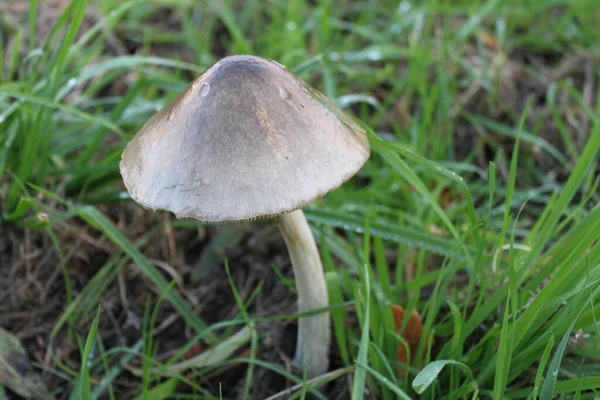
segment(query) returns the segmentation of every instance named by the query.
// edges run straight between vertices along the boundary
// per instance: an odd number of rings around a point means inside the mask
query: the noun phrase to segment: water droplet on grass
[[[405,14],[410,11],[411,7],[411,6],[410,2],[406,1],[402,1],[399,5],[398,8],[398,12],[401,14]]]

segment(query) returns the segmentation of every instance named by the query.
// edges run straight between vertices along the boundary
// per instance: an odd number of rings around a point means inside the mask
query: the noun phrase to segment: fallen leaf
[[[21,396],[26,398],[43,399],[51,398],[43,382],[40,375],[35,371],[26,355],[25,350],[17,337],[13,335],[5,329],[0,328],[0,384],[11,390]]]
[[[407,348],[402,342],[398,343],[397,350],[397,358],[399,362],[408,365],[416,365],[416,355],[421,338],[423,335],[423,324],[419,312],[415,309],[413,309],[403,330],[402,327],[405,317],[405,309],[401,306],[393,304],[391,307],[394,319],[396,332],[399,333],[406,342],[410,351],[411,358],[410,362],[408,359]],[[418,364],[421,368],[422,367],[426,351],[424,351]],[[403,368],[400,368],[399,373],[400,377],[404,377],[405,372]]]
[[[493,35],[488,33],[484,33],[481,38],[482,42],[484,46],[491,50],[494,50],[498,47],[498,43],[496,39]]]

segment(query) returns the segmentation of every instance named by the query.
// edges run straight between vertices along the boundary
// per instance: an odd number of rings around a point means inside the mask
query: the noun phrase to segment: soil
[[[84,314],[74,316],[61,327],[51,343],[51,333],[64,312],[67,301],[64,274],[70,278],[73,299],[77,297],[100,271],[112,269],[106,264],[120,249],[77,218],[71,218],[52,224],[64,258],[64,271],[49,232],[45,230],[25,230],[6,224],[0,225],[0,326],[7,328],[21,340],[32,360],[45,367],[53,367],[59,362],[75,371],[79,369],[80,351],[73,333],[85,339],[99,303],[103,314],[98,333],[105,349],[121,346],[132,347],[141,340],[145,315],[158,299],[152,285],[130,260],[115,270],[114,277]],[[210,324],[234,318],[239,312],[230,287],[233,282],[243,301],[248,300],[258,286],[263,285],[248,310],[252,317],[265,317],[295,313],[296,305],[294,291],[282,284],[275,268],[286,278],[293,278],[284,243],[273,221],[258,221],[240,225],[242,233],[239,245],[229,250],[227,255],[231,271],[231,283],[220,259],[200,282],[193,282],[192,275],[195,265],[218,228],[211,227],[173,228],[174,218],[167,214],[144,211],[135,204],[123,202],[99,207],[127,238],[136,239],[151,231],[151,236],[139,250],[153,261],[167,280],[176,279],[176,289],[192,306],[202,320]],[[495,77],[500,89],[502,106],[492,112],[485,108],[488,92],[476,84],[464,88],[459,106],[455,110],[457,118],[457,158],[464,157],[473,145],[477,148],[477,164],[484,169],[494,156],[491,149],[500,146],[510,155],[514,141],[498,135],[481,138],[471,125],[459,117],[462,109],[485,115],[498,122],[512,122],[512,115],[520,115],[529,95],[534,98],[526,126],[543,125],[543,137],[560,149],[560,137],[549,112],[546,96],[548,86],[557,80],[567,78],[583,93],[593,93],[594,81],[588,72],[592,57],[588,54],[574,51],[556,59],[544,54],[533,55],[516,48],[506,57],[491,41],[485,50],[490,59],[497,59],[505,68],[499,69]],[[259,358],[289,368],[295,345],[296,324],[292,321],[259,323],[260,347]],[[195,336],[168,303],[162,302],[158,309],[155,337],[157,359],[166,359]],[[223,398],[236,398],[243,390],[246,365],[236,364],[219,370],[201,378],[199,384],[215,394],[222,390]],[[292,386],[291,382],[264,368],[256,368],[251,398],[263,398]],[[568,174],[535,147],[522,143],[523,149],[542,170],[552,171],[560,182]],[[138,389],[138,379],[124,371],[114,383],[116,398],[130,398]],[[330,399],[348,399],[349,381],[338,379],[321,390]],[[61,400],[69,391],[63,378],[47,371],[42,375],[49,389],[64,388],[56,396]],[[409,124],[412,105],[407,107],[400,98],[389,115],[400,124]],[[135,53],[135,45],[117,34],[109,37],[114,53]],[[584,115],[576,114],[578,143],[584,143],[589,131],[589,122]],[[475,70],[481,66],[481,50],[474,42],[472,51],[466,55],[466,61]],[[168,18],[154,18],[162,29],[177,29],[177,18],[167,13]],[[41,11],[39,18],[46,27],[61,2],[50,2],[52,14]],[[570,97],[561,92],[558,109],[575,108]],[[0,7],[10,5],[16,13],[28,11],[17,7],[18,1],[0,3]],[[331,352],[332,369],[342,366],[337,353]],[[502,163],[497,167],[506,180],[509,166]],[[169,56],[164,47],[156,47],[156,55]],[[527,69],[533,66],[541,73],[534,77]],[[88,17],[93,21],[99,11],[94,9]],[[245,357],[249,349],[243,348],[238,356]],[[583,99],[593,108],[593,99]],[[47,202],[58,211],[63,207]]]
[[[158,294],[153,292],[153,286],[130,261],[121,267],[96,301],[86,307],[86,313],[74,316],[74,320],[64,325],[50,344],[50,334],[66,309],[65,285],[61,264],[49,235],[44,231],[21,230],[13,226],[4,226],[2,232],[0,249],[0,326],[7,328],[21,340],[32,360],[49,367],[59,361],[75,371],[79,369],[80,351],[72,335],[74,331],[85,340],[99,302],[102,314],[98,334],[105,349],[121,346],[133,347],[141,338],[146,314],[159,300]],[[223,263],[214,265],[208,276],[197,283],[192,282],[191,273],[209,238],[202,229],[164,229],[165,221],[171,219],[169,215],[148,213],[131,204],[121,205],[124,218],[111,221],[127,236],[133,238],[156,227],[155,232],[140,250],[158,266],[167,280],[175,279],[177,291],[188,301],[201,319],[208,325],[235,318],[239,313]],[[248,309],[250,315],[257,318],[294,314],[296,305],[293,290],[282,284],[273,268],[277,268],[285,278],[293,278],[290,264],[285,255],[285,246],[272,220],[252,223],[252,233],[245,233],[239,248],[228,255],[232,281],[239,292],[242,301],[247,301],[257,287],[263,285]],[[70,219],[53,225],[65,258],[65,265],[72,287],[72,295],[75,299],[81,292],[119,250],[78,219]],[[164,360],[188,343],[195,335],[168,303],[162,302],[158,308],[154,340],[157,346],[156,359]],[[288,364],[295,348],[296,324],[292,321],[259,323],[260,359],[284,365]],[[232,398],[244,388],[245,366],[235,365],[204,377],[201,385],[216,394],[222,384],[224,398]],[[253,390],[258,399],[283,389],[290,383],[273,375],[266,378],[268,372],[257,368]],[[119,398],[130,398],[136,388],[129,384],[137,379],[125,372],[114,385]],[[51,373],[44,373],[44,379],[50,389],[66,384],[63,379]],[[248,356],[245,347],[238,356]],[[203,343],[193,351],[202,352]],[[139,364],[139,359],[134,359],[133,364]]]

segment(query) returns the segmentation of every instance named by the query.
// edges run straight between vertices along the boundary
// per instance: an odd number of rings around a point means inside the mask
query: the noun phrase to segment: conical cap
[[[179,218],[193,218],[204,222],[235,221],[271,216],[300,208],[339,186],[357,172],[369,156],[368,141],[363,131],[351,119],[303,81],[274,61],[246,54],[223,58],[187,87],[177,98],[151,118],[128,144],[122,156],[120,167],[124,182],[133,200],[148,208],[172,211]]]

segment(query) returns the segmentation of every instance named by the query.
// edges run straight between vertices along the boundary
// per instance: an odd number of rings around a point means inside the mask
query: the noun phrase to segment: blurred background
[[[593,397],[600,388],[600,345],[596,321],[600,256],[595,248],[599,227],[596,153],[600,144],[598,91],[600,40],[600,10],[594,0],[323,1],[126,1],[0,0],[0,326],[7,331],[0,345],[0,398],[114,398],[288,398],[310,390],[313,397],[330,399],[461,398],[477,394],[482,398]],[[296,294],[291,267],[282,238],[272,220],[213,226],[142,209],[128,198],[117,167],[123,148],[147,119],[221,57],[243,53],[274,59],[299,75],[372,130],[370,160],[352,180],[305,209],[323,256],[330,294],[333,337],[330,374],[308,389],[290,363],[296,340]],[[420,334],[410,339],[394,323],[393,303],[420,314]],[[225,340],[216,360],[193,359]],[[242,343],[227,341],[244,326],[254,327]],[[398,345],[408,346],[414,353],[399,360]],[[192,365],[172,366],[192,358]]]

